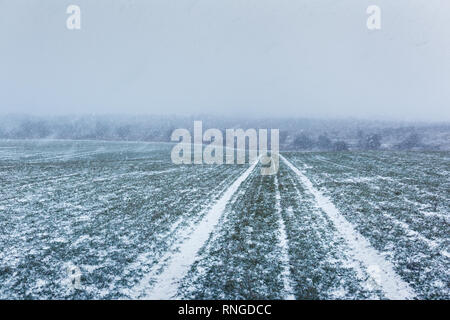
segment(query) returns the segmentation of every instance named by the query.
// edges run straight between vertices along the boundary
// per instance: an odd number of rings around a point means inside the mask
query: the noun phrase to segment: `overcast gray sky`
[[[66,114],[81,113],[118,113],[181,114],[198,113],[265,116],[390,118],[413,120],[450,120],[450,0],[228,0],[69,0],[0,0],[0,113]],[[66,27],[66,8],[70,3],[81,6],[81,30],[70,31]],[[373,3],[381,7],[381,30],[371,31],[366,28],[366,8]]]

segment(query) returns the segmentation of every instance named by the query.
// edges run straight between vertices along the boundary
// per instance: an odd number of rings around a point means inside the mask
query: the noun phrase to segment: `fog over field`
[[[226,117],[199,114],[190,116],[170,115],[166,116],[160,115],[81,115],[59,116],[30,116],[18,115],[0,116],[0,139],[61,139],[127,141],[171,142],[171,133],[178,128],[185,128],[193,133],[193,123],[198,120],[202,121],[204,129],[215,128],[221,131],[224,136],[227,129],[240,128],[245,129],[279,129],[280,133],[279,143],[282,150],[312,151],[384,150],[450,151],[450,122],[415,122],[383,121],[348,119],[268,118],[230,116]]]
[[[450,3],[445,0],[399,0],[395,1],[273,0],[230,1],[182,0],[166,1],[121,0],[75,1],[81,10],[81,30],[67,30],[66,25],[68,3],[63,1],[3,0],[0,4],[0,66],[1,114],[89,114],[93,113],[148,114],[209,114],[254,117],[319,117],[429,121],[450,121]],[[381,30],[368,30],[366,8],[374,3],[381,8]]]

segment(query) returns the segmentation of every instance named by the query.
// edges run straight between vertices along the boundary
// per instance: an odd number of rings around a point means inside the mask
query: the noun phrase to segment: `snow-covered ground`
[[[259,163],[244,165],[173,165],[170,160],[171,144],[77,141],[5,141],[0,142],[0,298],[65,299],[191,298],[246,299],[382,299],[389,298],[412,299],[450,299],[449,209],[450,205],[449,152],[283,153],[277,176],[260,176]],[[78,271],[80,276],[79,287],[71,281]]]

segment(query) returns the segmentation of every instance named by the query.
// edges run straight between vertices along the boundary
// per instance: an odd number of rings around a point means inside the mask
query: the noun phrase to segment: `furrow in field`
[[[187,240],[182,243],[178,248],[178,252],[171,257],[168,264],[156,278],[153,286],[149,289],[148,287],[153,277],[152,273],[142,279],[142,281],[131,291],[136,293],[136,297],[142,297],[148,299],[169,299],[177,296],[178,283],[187,273],[190,267],[195,261],[198,252],[208,239],[211,232],[213,231],[224,211],[226,206],[237,190],[242,183],[249,176],[256,166],[258,162],[254,162],[242,175],[241,174],[224,193],[220,199],[212,206],[200,222]]]
[[[378,251],[373,248],[368,240],[355,230],[354,226],[343,217],[331,201],[315,188],[310,180],[297,168],[284,157],[280,156],[283,161],[298,177],[302,183],[314,197],[318,205],[328,216],[340,234],[345,239],[351,250],[351,255],[356,259],[362,263],[364,267],[368,270],[375,268],[379,270],[375,279],[377,283],[382,289],[386,297],[390,299],[412,299],[417,295],[414,291],[395,271],[394,265],[385,259]]]
[[[384,214],[385,217],[391,220],[391,222],[401,228],[408,237],[414,238],[425,243],[430,249],[431,250],[436,250],[442,255],[448,258],[450,258],[450,253],[445,249],[441,249],[443,250],[439,249],[444,246],[443,242],[439,241],[434,241],[429,239],[425,237],[419,233],[411,229],[409,225],[387,214]]]
[[[342,173],[351,176],[355,174],[360,175],[372,175],[374,179],[378,178],[385,181],[388,188],[394,192],[401,192],[404,199],[414,201],[419,194],[420,196],[418,200],[422,201],[421,205],[428,206],[436,201],[436,196],[438,193],[443,201],[449,201],[448,176],[448,163],[436,154],[430,155],[424,160],[421,153],[399,154],[388,153],[388,157],[382,152],[369,152],[362,154],[360,153],[354,154],[349,158],[344,158],[342,162],[350,164],[345,168],[352,169]],[[322,162],[322,159],[331,164],[342,167],[342,164],[327,160],[322,157],[315,157]]]
[[[105,152],[103,149],[101,150],[91,151],[76,153],[71,153],[63,154],[59,156],[56,156],[44,158],[39,158],[39,161],[32,161],[26,163],[30,164],[38,164],[51,161],[68,160],[72,161],[73,159],[80,158],[84,158],[93,155],[98,155]]]

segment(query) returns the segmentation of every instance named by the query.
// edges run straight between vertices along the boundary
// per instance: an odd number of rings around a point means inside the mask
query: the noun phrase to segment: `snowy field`
[[[170,159],[171,144],[83,141],[3,141],[0,145],[0,299],[7,299],[166,299],[170,298],[217,299],[450,299],[450,152],[396,152],[282,153],[278,175],[261,176],[259,163],[244,165],[173,165]],[[80,270],[80,285],[74,287],[69,270]]]

